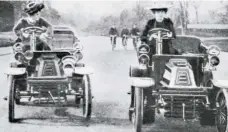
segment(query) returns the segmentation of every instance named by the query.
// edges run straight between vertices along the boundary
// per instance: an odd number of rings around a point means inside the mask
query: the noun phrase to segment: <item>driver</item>
[[[25,8],[24,7],[24,11],[28,14],[28,17],[20,19],[13,29],[14,33],[18,36],[18,40],[17,38],[16,42],[22,42],[26,44],[26,48],[24,49],[27,49],[29,44],[29,35],[22,32],[24,28],[36,26],[44,29],[47,32],[42,33],[36,40],[36,50],[50,50],[50,48],[48,44],[48,40],[51,35],[52,37],[52,26],[44,18],[40,17],[40,12],[44,7],[45,6],[41,3],[29,2]]]
[[[174,30],[173,23],[169,18],[165,18],[165,16],[168,10],[168,7],[166,6],[162,6],[158,5],[157,7],[154,7],[150,9],[153,13],[155,17],[154,19],[149,20],[141,36],[141,42],[146,44],[149,45],[150,49],[150,51],[149,56],[151,57],[154,53],[155,55],[156,47],[156,43],[155,39],[153,39],[150,41],[148,41],[148,35],[147,37],[149,30],[150,30],[154,28],[162,28],[170,30],[172,32],[167,36],[171,38],[171,37],[176,38],[176,35]],[[155,97],[153,96],[152,95],[152,91],[149,87],[148,89],[144,89],[144,93],[143,91],[147,103],[145,107],[146,111],[147,115],[151,113],[148,111],[152,111],[153,108],[156,103],[155,101]],[[171,47],[172,45],[171,40],[163,40],[163,49],[162,53],[167,54],[174,53],[169,49],[173,48]],[[144,117],[147,122],[153,122],[153,119],[150,118],[150,116],[145,116],[147,117]],[[150,65],[152,60],[150,57]]]
[[[158,5],[155,7],[153,7],[150,9],[153,13],[155,17],[155,18],[148,21],[146,27],[145,25],[145,29],[143,31],[141,38],[142,43],[148,44],[151,50],[150,56],[151,55],[155,54],[156,42],[154,38],[152,41],[148,42],[148,31],[154,28],[162,28],[167,29],[172,32],[169,34],[168,35],[169,37],[176,38],[175,29],[174,31],[173,23],[170,18],[165,18],[166,14],[168,10],[168,7],[165,5]],[[172,49],[172,44],[171,40],[163,40],[163,49],[162,53],[167,54],[174,54],[175,52],[173,48]]]

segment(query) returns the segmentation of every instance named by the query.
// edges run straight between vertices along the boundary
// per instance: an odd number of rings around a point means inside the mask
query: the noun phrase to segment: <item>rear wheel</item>
[[[224,89],[222,93],[220,94],[219,95],[216,99],[217,107],[217,111],[216,118],[217,128],[218,132],[227,132],[228,130],[227,120],[228,116],[227,118],[228,114],[227,112],[228,102],[228,97],[227,90]]]
[[[89,120],[91,118],[92,108],[92,99],[91,90],[90,79],[88,75],[84,75],[83,80],[83,100],[82,98],[83,102],[83,117],[87,120]]]
[[[134,103],[135,101],[135,107],[134,107],[135,109],[133,115],[132,113],[133,118],[132,116],[132,120],[134,127],[134,131],[137,132],[141,132],[142,127],[143,115],[143,89],[137,88],[135,88],[135,94],[134,99],[135,97],[134,101],[135,99]]]
[[[9,97],[8,112],[8,118],[9,122],[14,122],[15,120],[15,87],[14,83],[15,81],[13,76],[11,75],[9,75],[8,78],[8,86],[10,91],[9,93]]]

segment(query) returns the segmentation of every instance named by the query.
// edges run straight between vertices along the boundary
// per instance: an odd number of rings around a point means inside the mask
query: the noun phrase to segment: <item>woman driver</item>
[[[42,33],[38,39],[35,40],[37,40],[36,45],[36,50],[50,50],[50,48],[47,43],[49,35],[50,36],[52,36],[52,28],[51,24],[44,19],[45,18],[40,17],[40,12],[44,7],[45,6],[41,3],[29,2],[25,8],[24,7],[24,11],[28,14],[28,17],[20,19],[16,25],[15,25],[13,29],[14,33],[18,36],[18,40],[17,38],[16,42],[22,42],[29,43],[29,35],[22,32],[24,28],[36,26],[42,28],[47,31],[43,33]]]
[[[153,13],[155,17],[155,18],[148,21],[147,24],[144,29],[141,37],[141,41],[146,44],[148,44],[151,50],[150,56],[151,55],[155,54],[155,49],[156,44],[154,39],[150,42],[148,42],[148,35],[147,37],[149,30],[150,30],[154,28],[162,28],[167,29],[172,32],[169,35],[168,33],[169,37],[171,37],[176,38],[176,34],[173,25],[173,23],[170,18],[165,18],[166,14],[168,10],[168,7],[165,5],[156,5],[150,9]],[[163,40],[163,49],[162,53],[165,54],[169,54],[173,52],[174,51],[170,51],[172,47],[172,45],[171,40]]]

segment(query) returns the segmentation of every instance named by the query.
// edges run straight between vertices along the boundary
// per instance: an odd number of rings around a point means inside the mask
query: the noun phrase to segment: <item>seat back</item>
[[[192,36],[177,36],[177,38],[173,40],[172,39],[173,48],[177,50],[180,50],[182,52],[186,52],[191,53],[200,54],[200,52],[201,40],[199,38]]]
[[[75,38],[76,39],[73,32],[71,31],[64,31],[56,30],[55,32],[54,30],[53,40],[52,42],[53,50],[60,49],[72,49],[75,42]]]

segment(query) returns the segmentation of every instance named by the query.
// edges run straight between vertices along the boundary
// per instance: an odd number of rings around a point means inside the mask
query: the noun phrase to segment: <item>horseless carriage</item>
[[[8,77],[9,97],[9,113],[8,118],[10,123],[16,121],[15,117],[16,105],[48,106],[69,106],[73,107],[82,108],[82,115],[85,120],[89,120],[91,116],[92,108],[92,99],[91,90],[90,79],[89,75],[92,73],[92,69],[79,62],[83,57],[81,52],[83,48],[79,43],[79,41],[72,30],[66,26],[54,26],[53,29],[53,36],[48,43],[52,50],[37,50],[36,47],[37,36],[41,35],[45,30],[39,27],[31,27],[25,28],[22,32],[29,34],[30,41],[27,47],[30,47],[25,50],[26,44],[22,42],[15,43],[13,46],[15,61],[10,63],[10,67],[7,69],[6,73]],[[68,99],[73,97],[73,100],[70,104]]]
[[[138,66],[130,66],[131,90],[131,102],[129,110],[129,118],[133,123],[135,132],[142,132],[142,124],[154,123],[155,119],[155,112],[160,113],[163,109],[165,118],[180,118],[184,120],[193,120],[198,119],[201,125],[217,126],[218,132],[228,132],[228,127],[227,123],[228,115],[227,111],[228,103],[228,88],[222,80],[213,80],[213,72],[220,61],[218,57],[220,50],[217,46],[213,45],[208,47],[204,45],[199,38],[192,36],[177,36],[177,38],[172,40],[172,44],[177,54],[162,54],[162,42],[166,39],[171,39],[167,37],[168,30],[160,28],[156,28],[149,31],[148,40],[149,40],[153,37],[156,41],[156,52],[152,57],[147,55],[151,50],[148,45],[142,44],[138,49]]]

